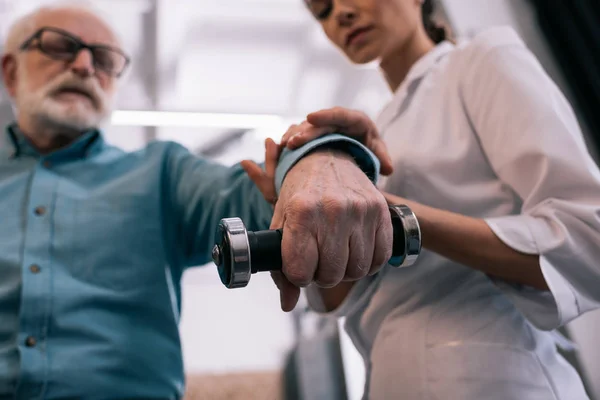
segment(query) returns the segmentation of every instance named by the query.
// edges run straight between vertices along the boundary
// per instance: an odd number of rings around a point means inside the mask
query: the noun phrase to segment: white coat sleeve
[[[589,311],[600,308],[600,173],[587,149],[574,112],[566,99],[533,55],[513,31],[509,30],[503,35],[481,39],[473,45],[470,62],[460,83],[460,96],[481,145],[499,179],[513,190],[522,200],[521,215],[485,219],[487,224],[506,245],[522,253],[538,255],[541,268],[551,292],[499,282],[500,286],[525,316],[540,329],[552,330]]]

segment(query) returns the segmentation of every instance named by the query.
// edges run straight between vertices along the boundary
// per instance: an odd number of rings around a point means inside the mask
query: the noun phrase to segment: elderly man
[[[294,308],[300,288],[313,281],[327,288],[344,280],[356,280],[376,271],[390,257],[392,231],[385,200],[367,177],[377,178],[378,162],[361,144],[338,135],[329,135],[292,152],[285,153],[277,169],[279,197],[274,213],[239,165],[229,168],[200,159],[174,143],[154,143],[136,153],[125,153],[105,143],[98,126],[110,113],[112,100],[129,60],[109,26],[90,10],[63,6],[38,10],[18,22],[11,28],[2,62],[3,80],[16,108],[16,122],[8,126],[0,144],[0,398],[180,398],[184,391],[184,373],[177,325],[180,305],[180,279],[186,267],[207,263],[217,222],[225,216],[241,216],[251,229],[285,228],[282,250],[285,278],[281,284],[283,310]]]

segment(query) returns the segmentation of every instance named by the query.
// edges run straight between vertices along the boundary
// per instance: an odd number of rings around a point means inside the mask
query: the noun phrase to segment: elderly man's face
[[[13,96],[20,118],[30,118],[42,123],[76,133],[96,127],[109,116],[112,110],[117,78],[98,68],[90,51],[85,49],[79,52],[74,60],[62,60],[53,58],[36,48],[35,40],[29,49],[15,56],[15,71],[14,84],[8,88]],[[30,34],[43,27],[58,28],[87,44],[104,45],[118,48],[119,44],[110,29],[98,18],[82,10],[70,10],[62,9],[45,12],[37,19],[35,28]]]

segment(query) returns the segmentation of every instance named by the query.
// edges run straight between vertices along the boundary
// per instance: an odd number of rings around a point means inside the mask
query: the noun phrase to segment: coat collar
[[[406,98],[417,89],[422,80],[435,66],[441,60],[455,48],[454,44],[448,41],[443,41],[437,45],[430,51],[419,59],[410,69],[405,79],[395,92],[391,101],[383,110],[379,116],[378,123],[379,127],[387,127],[403,109]]]

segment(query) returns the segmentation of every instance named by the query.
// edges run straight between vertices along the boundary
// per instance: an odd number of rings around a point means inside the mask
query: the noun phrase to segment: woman
[[[493,28],[458,46],[448,41],[431,20],[432,2],[416,0],[313,0],[306,3],[330,40],[355,64],[377,61],[394,97],[380,115],[375,129],[364,115],[343,109],[326,110],[309,115],[305,123],[291,127],[281,143],[293,148],[317,136],[335,130],[359,137],[382,155],[377,129],[388,147],[394,171],[380,186],[390,202],[409,205],[420,220],[424,249],[416,265],[404,269],[384,268],[380,273],[356,283],[342,282],[332,290],[310,286],[306,292],[314,310],[347,317],[346,329],[365,360],[367,374],[366,399],[522,400],[527,399],[579,400],[588,398],[577,373],[556,351],[557,336],[550,332],[584,313],[600,307],[600,268],[596,260],[600,247],[600,173],[585,147],[579,126],[568,103],[520,39],[509,28]],[[245,163],[246,168],[266,194],[270,176]],[[276,156],[272,142],[267,147],[269,165]]]

